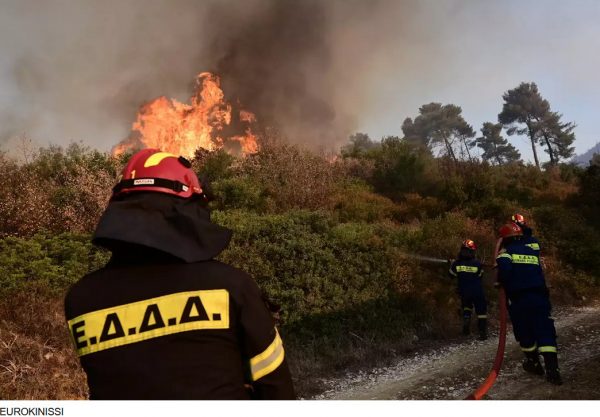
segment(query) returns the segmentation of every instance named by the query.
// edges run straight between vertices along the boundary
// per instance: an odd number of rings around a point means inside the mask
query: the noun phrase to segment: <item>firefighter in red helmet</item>
[[[282,341],[255,281],[245,273],[213,259],[229,245],[232,232],[211,222],[202,185],[186,159],[154,149],[145,149],[133,155],[125,168],[93,236],[93,243],[110,250],[113,256],[105,267],[87,275],[71,287],[65,299],[65,310],[68,326],[88,382],[91,399],[294,399],[294,392]]]
[[[500,228],[499,233],[502,240],[501,247],[497,260],[499,284],[504,287],[509,302],[508,309],[512,321],[515,338],[519,343],[525,356],[523,367],[525,371],[539,375],[546,375],[546,380],[559,386],[562,382],[558,366],[556,335],[553,319],[551,317],[551,306],[543,272],[540,264],[539,251],[531,247],[523,237],[523,233],[520,227],[514,223],[507,223]],[[539,355],[544,357],[544,367],[540,364]]]
[[[483,268],[480,261],[475,257],[476,249],[476,244],[472,240],[468,239],[463,241],[456,260],[452,261],[449,271],[449,275],[457,279],[458,283],[458,292],[461,299],[461,305],[463,317],[463,334],[468,335],[470,332],[470,325],[472,313],[474,308],[478,319],[479,340],[487,340],[487,304],[482,284]]]

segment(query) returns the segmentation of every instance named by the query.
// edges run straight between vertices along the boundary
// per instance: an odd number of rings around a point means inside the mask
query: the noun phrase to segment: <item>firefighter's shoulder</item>
[[[508,261],[512,261],[512,255],[505,247],[498,252],[497,258],[496,256],[497,261],[504,261],[502,260]]]

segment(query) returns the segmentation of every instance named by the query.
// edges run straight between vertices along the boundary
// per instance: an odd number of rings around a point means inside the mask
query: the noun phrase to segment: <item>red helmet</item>
[[[526,225],[526,221],[523,215],[516,213],[511,217],[512,222],[519,224]]]
[[[517,236],[522,236],[523,233],[521,229],[517,224],[513,223],[508,223],[504,225],[499,229],[500,238],[507,238]]]
[[[469,239],[466,240],[462,242],[462,247],[475,251],[477,248],[475,242]]]
[[[191,163],[183,157],[160,151],[156,149],[144,149],[133,155],[122,172],[119,183],[113,189],[113,197],[120,196],[130,193],[139,192],[155,192],[169,194],[184,198],[189,198],[195,195],[204,196],[203,190],[196,174],[191,168]]]

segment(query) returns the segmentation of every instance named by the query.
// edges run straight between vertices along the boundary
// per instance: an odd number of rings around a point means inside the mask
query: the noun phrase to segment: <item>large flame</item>
[[[137,150],[143,148],[156,148],[173,154],[191,157],[199,147],[208,150],[223,148],[231,152],[245,154],[255,153],[258,149],[257,138],[252,131],[252,126],[256,121],[255,114],[245,110],[233,110],[233,106],[225,101],[219,77],[208,72],[197,75],[195,93],[188,104],[162,96],[143,105],[138,112],[137,119],[133,124],[130,136],[113,148],[112,153],[116,156],[130,150]]]

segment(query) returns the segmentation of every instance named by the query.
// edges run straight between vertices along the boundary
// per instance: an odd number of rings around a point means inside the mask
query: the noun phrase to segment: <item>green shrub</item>
[[[311,315],[329,313],[346,309],[357,303],[367,302],[394,293],[404,291],[410,287],[410,278],[397,248],[392,243],[399,233],[390,223],[378,224],[354,223],[337,224],[332,216],[326,213],[300,211],[277,215],[260,215],[245,211],[213,212],[213,219],[234,230],[232,244],[221,256],[222,260],[246,270],[273,299],[283,305],[287,322],[294,322]]]
[[[559,258],[567,262],[575,269],[590,273],[596,277],[596,283],[600,283],[600,242],[597,229],[589,225],[576,208],[572,209],[561,206],[547,206],[534,209],[534,215],[540,232],[542,243],[555,247]]]
[[[0,293],[5,295],[31,286],[47,290],[51,293],[60,293],[88,272],[98,269],[106,263],[109,257],[108,253],[92,246],[89,236],[66,233],[57,235],[36,234],[30,240],[11,236],[0,240]]]
[[[493,256],[496,240],[496,236],[491,222],[469,218],[461,212],[451,212],[446,215],[422,222],[422,227],[414,232],[411,236],[411,245],[417,253],[423,254],[444,259],[454,258],[458,252],[461,244],[465,239],[470,239],[474,240],[478,247],[477,254],[479,258],[485,262],[489,263],[493,262]]]
[[[199,148],[196,152],[193,160],[192,161],[192,166],[199,178],[211,182],[229,178],[234,174],[233,165],[236,160],[236,158],[222,149],[214,151],[209,151]]]
[[[272,201],[269,197],[265,189],[255,181],[247,177],[236,177],[228,178],[217,181],[212,184],[212,190],[215,200],[210,205],[216,209],[241,209],[261,211],[265,211],[272,205]]]
[[[336,203],[333,211],[338,215],[339,222],[366,222],[370,223],[397,217],[398,207],[389,199],[373,192],[369,186],[363,182],[353,181],[345,181],[338,186],[338,190],[336,194]]]
[[[413,146],[404,140],[396,137],[386,137],[381,141],[381,146],[371,151],[370,157],[374,159],[373,183],[378,191],[395,199],[400,199],[403,193],[412,192],[421,192],[430,186],[430,177],[427,171],[431,169],[431,157],[427,152]]]

